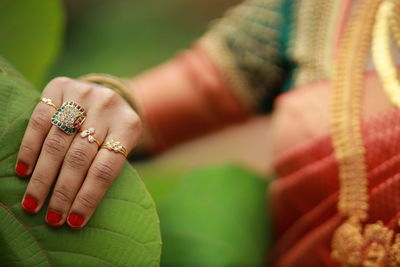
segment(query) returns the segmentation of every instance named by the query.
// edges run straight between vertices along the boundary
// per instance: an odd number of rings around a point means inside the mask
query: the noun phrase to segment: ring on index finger
[[[52,107],[57,110],[58,109],[57,106],[53,103],[51,99],[49,98],[42,97],[40,100],[42,102]]]

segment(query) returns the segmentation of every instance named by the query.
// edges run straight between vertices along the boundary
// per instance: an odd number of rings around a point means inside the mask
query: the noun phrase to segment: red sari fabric
[[[144,122],[151,140],[150,144],[147,148],[149,152],[157,153],[172,147],[177,144],[219,129],[231,124],[246,121],[253,113],[238,100],[234,95],[219,71],[201,46],[195,44],[191,50],[182,52],[169,61],[158,67],[149,71],[130,81],[132,89],[133,99],[139,109],[141,117]]]
[[[279,157],[275,164],[276,172],[279,178],[271,187],[270,191],[277,240],[272,253],[272,259],[275,266],[340,266],[330,257],[330,244],[333,233],[342,220],[336,209],[339,188],[338,173],[338,164],[334,156],[330,136],[325,136],[301,146]],[[392,109],[386,112],[375,115],[364,121],[362,127],[364,141],[366,149],[366,162],[368,171],[369,191],[369,223],[379,220],[398,233],[400,229],[398,222],[400,216],[400,110]]]

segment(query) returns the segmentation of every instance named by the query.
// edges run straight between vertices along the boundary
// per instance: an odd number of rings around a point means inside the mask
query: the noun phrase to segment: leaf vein
[[[7,160],[13,156],[17,154],[17,152],[14,152],[10,154],[5,156],[4,158],[0,160],[0,163],[5,162],[3,161]]]
[[[51,263],[46,252],[34,235],[31,231],[30,227],[26,224],[14,213],[6,206],[2,203],[0,201],[0,206],[2,207],[19,222],[26,230],[29,235],[31,235],[34,241],[37,245],[39,249],[43,254],[49,266],[51,266]]]
[[[15,124],[21,117],[27,113],[31,112],[30,108],[29,110],[26,110],[20,113],[15,119],[12,123],[7,124],[2,133],[0,136],[0,141],[1,143],[3,139],[5,134],[8,132],[9,128]]]
[[[133,242],[136,243],[148,251],[148,249],[145,245],[150,244],[155,242],[157,241],[143,242],[142,242],[133,238],[122,233],[117,232],[107,229],[95,226],[90,226],[88,225],[84,227],[87,229],[92,229],[94,230],[107,232],[114,235],[120,236]],[[32,228],[47,227],[47,225],[43,224],[38,224],[40,225],[35,225],[30,227],[32,230]]]
[[[104,259],[94,256],[86,254],[80,252],[62,251],[48,250],[47,252],[50,254],[70,254],[82,256],[90,258],[93,258],[99,261],[101,261],[108,264],[112,266],[118,266]]]
[[[134,201],[130,201],[125,199],[120,199],[112,197],[106,197],[108,196],[104,197],[104,199],[112,200],[116,201],[120,201],[129,203],[140,207],[145,210],[148,210],[148,208],[147,208],[143,205]]]

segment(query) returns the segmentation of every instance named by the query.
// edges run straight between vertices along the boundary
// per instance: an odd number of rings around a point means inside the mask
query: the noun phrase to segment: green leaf
[[[268,213],[268,205],[266,205],[266,192],[267,184],[266,180],[253,173],[235,165],[214,166],[193,171],[183,178],[167,199],[163,201],[159,207],[163,240],[162,266],[262,266],[265,262],[271,237]]]
[[[55,58],[60,47],[64,18],[61,1],[55,0],[42,0],[38,1],[24,0],[0,0],[0,54],[6,58],[31,82],[38,86],[43,81],[49,66]]]
[[[72,230],[66,226],[56,229],[47,226],[44,220],[46,207],[38,214],[32,215],[25,213],[19,204],[29,180],[21,179],[15,176],[14,169],[18,148],[31,113],[39,95],[29,84],[0,57],[0,231],[0,261],[2,266],[154,266],[158,266],[161,252],[161,242],[158,217],[156,211],[154,202],[137,174],[128,163],[110,189],[87,226],[81,230]]]
[[[188,167],[183,166],[183,164],[177,165],[168,163],[168,164],[157,162],[157,160],[152,160],[144,162],[134,162],[133,165],[143,180],[146,186],[157,205],[158,206],[162,205],[163,201],[172,193],[174,189],[188,171]]]

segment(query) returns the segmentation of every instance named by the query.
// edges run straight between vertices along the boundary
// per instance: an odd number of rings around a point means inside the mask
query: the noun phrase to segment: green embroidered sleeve
[[[229,10],[225,17],[215,23],[207,34],[200,40],[221,70],[238,98],[255,111],[260,112],[271,111],[274,99],[283,89],[285,81],[290,71],[290,63],[285,57],[290,29],[291,0],[249,0]]]

